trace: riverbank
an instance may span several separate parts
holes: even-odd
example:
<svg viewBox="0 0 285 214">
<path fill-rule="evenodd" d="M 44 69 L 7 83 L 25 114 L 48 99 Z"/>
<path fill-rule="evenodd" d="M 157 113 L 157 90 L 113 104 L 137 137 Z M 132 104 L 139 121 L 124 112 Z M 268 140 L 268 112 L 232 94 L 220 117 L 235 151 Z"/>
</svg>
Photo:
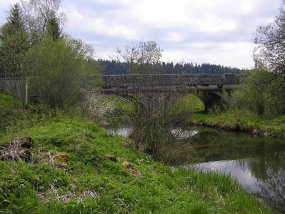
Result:
<svg viewBox="0 0 285 214">
<path fill-rule="evenodd" d="M 33 159 L 27 163 L 23 161 L 13 162 L 0 161 L 1 168 L 0 179 L 0 206 L 2 212 L 21 213 L 27 212 L 34 213 L 156 213 L 272 213 L 266 209 L 249 194 L 245 193 L 237 182 L 228 176 L 218 174 L 214 172 L 204 173 L 189 169 L 182 168 L 173 170 L 169 167 L 154 161 L 147 155 L 134 150 L 130 139 L 117 136 L 111 137 L 97 125 L 85 119 L 66 116 L 57 116 L 30 128 L 19 130 L 19 132 L 2 136 L 0 142 L 6 142 L 14 140 L 21 136 L 29 136 L 35 141 L 32 149 Z"/>
<path fill-rule="evenodd" d="M 189 125 L 201 126 L 205 126 L 209 127 L 218 128 L 228 131 L 233 131 L 246 132 L 255 135 L 266 137 L 270 137 L 285 138 L 285 115 L 280 116 L 272 118 L 265 118 L 253 116 L 246 116 L 237 118 L 236 116 L 230 113 L 226 112 L 219 115 L 214 116 L 206 115 L 208 114 L 195 113 L 191 121 L 189 121 Z"/>
<path fill-rule="evenodd" d="M 27 108 L 13 108 L 13 98 L 0 93 L 1 123 L 0 142 L 12 142 L 8 144 L 1 144 L 0 177 L 0 212 L 11 213 L 147 213 L 273 213 L 255 200 L 253 195 L 246 193 L 237 182 L 228 175 L 220 175 L 215 172 L 204 173 L 191 169 L 181 168 L 173 169 L 158 162 L 153 161 L 150 156 L 135 150 L 130 139 L 117 136 L 110 135 L 89 119 L 76 112 L 66 112 L 56 109 L 48 109 L 43 106 L 31 106 Z M 28 140 L 32 138 L 32 142 L 21 144 L 21 140 Z M 27 136 L 31 138 L 19 138 Z"/>
</svg>

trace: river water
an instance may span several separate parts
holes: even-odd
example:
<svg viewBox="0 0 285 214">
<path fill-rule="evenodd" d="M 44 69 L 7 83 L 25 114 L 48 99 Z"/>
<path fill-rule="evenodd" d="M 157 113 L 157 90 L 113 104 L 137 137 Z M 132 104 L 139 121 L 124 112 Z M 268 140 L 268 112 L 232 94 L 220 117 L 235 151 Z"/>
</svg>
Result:
<svg viewBox="0 0 285 214">
<path fill-rule="evenodd" d="M 169 164 L 183 166 L 190 166 L 203 171 L 216 171 L 223 173 L 231 174 L 243 187 L 247 191 L 254 194 L 258 198 L 266 202 L 278 211 L 285 212 L 285 139 L 264 138 L 241 133 L 229 133 L 217 129 L 198 127 L 190 127 L 184 130 L 177 128 L 171 130 L 171 132 L 177 139 L 185 142 L 191 144 L 196 154 L 199 158 L 200 162 L 195 164 L 186 162 L 185 156 L 194 154 L 185 153 L 179 156 L 174 162 Z M 131 128 L 127 126 L 121 126 L 121 127 L 109 129 L 109 132 L 126 137 L 130 136 L 132 132 Z"/>
</svg>

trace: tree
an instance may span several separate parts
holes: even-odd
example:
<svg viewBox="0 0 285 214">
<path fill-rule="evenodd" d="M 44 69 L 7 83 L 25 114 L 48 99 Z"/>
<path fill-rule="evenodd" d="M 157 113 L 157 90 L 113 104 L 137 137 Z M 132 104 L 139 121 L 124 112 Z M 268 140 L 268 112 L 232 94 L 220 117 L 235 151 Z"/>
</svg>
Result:
<svg viewBox="0 0 285 214">
<path fill-rule="evenodd" d="M 21 9 L 19 5 L 15 4 L 11 9 L 8 17 L 7 18 L 7 23 L 2 26 L 1 31 L 1 44 L 0 51 L 1 57 L 0 61 L 1 71 L 1 77 L 20 77 L 22 72 L 21 67 L 21 63 L 24 53 L 28 50 L 29 46 L 27 33 L 26 33 Z"/>
<path fill-rule="evenodd" d="M 152 41 L 149 41 L 145 42 L 140 42 L 138 45 L 131 47 L 130 46 L 126 47 L 124 52 L 120 49 L 118 47 L 117 51 L 119 55 L 128 65 L 128 73 L 137 74 L 157 73 L 160 71 L 161 63 L 162 52 L 163 50 L 158 46 L 156 42 Z"/>
<path fill-rule="evenodd" d="M 22 11 L 19 5 L 19 4 L 16 3 L 12 8 L 9 15 L 7 19 L 9 27 L 7 32 L 8 34 L 12 34 L 18 31 L 25 31 L 25 28 L 23 19 L 22 15 Z"/>
<path fill-rule="evenodd" d="M 71 106 L 77 103 L 81 94 L 80 91 L 84 79 L 90 75 L 94 75 L 94 63 L 91 63 L 93 55 L 93 49 L 79 40 L 65 38 L 54 41 L 52 37 L 47 37 L 40 43 L 31 48 L 25 56 L 24 69 L 29 71 L 31 75 L 30 82 L 32 93 L 40 97 L 45 104 L 52 108 L 57 107 L 62 108 Z"/>
<path fill-rule="evenodd" d="M 62 29 L 66 21 L 65 13 L 59 12 L 62 0 L 30 0 L 27 2 L 22 1 L 22 6 L 24 13 L 24 18 L 30 38 L 32 44 L 36 44 L 43 40 L 47 36 L 53 36 L 54 38 L 59 37 L 62 33 Z"/>
<path fill-rule="evenodd" d="M 12 7 L 7 18 L 7 23 L 2 26 L 0 32 L 0 38 L 2 42 L 7 36 L 14 34 L 19 31 L 25 31 L 25 29 L 22 12 L 21 8 L 18 3 L 12 6 Z"/>
<path fill-rule="evenodd" d="M 266 68 L 271 72 L 278 75 L 279 74 L 285 75 L 285 10 L 281 5 L 279 16 L 276 17 L 274 22 L 266 26 L 262 26 L 258 27 L 256 36 L 255 41 L 256 46 L 254 53 L 254 58 L 256 63 L 256 67 Z M 283 0 L 283 5 L 285 5 L 285 0 Z M 285 78 L 284 80 L 283 84 L 285 82 Z"/>
<path fill-rule="evenodd" d="M 56 18 L 52 18 L 48 21 L 47 26 L 47 36 L 53 38 L 51 39 L 56 40 L 60 38 L 61 38 L 61 33 L 62 35 L 61 30 L 59 24 Z"/>
<path fill-rule="evenodd" d="M 232 100 L 232 109 L 237 108 L 239 113 L 242 114 L 242 112 L 248 113 L 252 113 L 260 115 L 265 114 L 285 114 L 285 98 L 284 93 L 285 87 L 281 85 L 283 78 L 281 75 L 277 76 L 273 73 L 269 72 L 265 69 L 255 69 L 246 73 L 245 73 L 241 79 L 241 83 L 238 89 L 233 92 L 231 102 Z M 281 86 L 276 88 L 276 85 Z M 270 79 L 270 82 L 267 80 Z"/>
<path fill-rule="evenodd" d="M 250 81 L 246 80 L 246 86 L 250 86 L 254 89 L 253 91 L 257 92 L 255 100 L 259 100 L 259 105 L 258 109 L 263 110 L 258 113 L 266 112 L 277 113 L 285 113 L 284 102 L 285 104 L 285 96 L 284 92 L 285 88 L 285 9 L 284 11 L 285 0 L 283 0 L 283 5 L 281 6 L 279 15 L 276 17 L 274 22 L 266 26 L 261 26 L 257 28 L 257 34 L 255 40 L 256 47 L 254 53 L 255 66 L 259 70 L 255 70 L 252 75 L 248 75 Z M 259 74 L 255 73 L 260 70 Z"/>
</svg>

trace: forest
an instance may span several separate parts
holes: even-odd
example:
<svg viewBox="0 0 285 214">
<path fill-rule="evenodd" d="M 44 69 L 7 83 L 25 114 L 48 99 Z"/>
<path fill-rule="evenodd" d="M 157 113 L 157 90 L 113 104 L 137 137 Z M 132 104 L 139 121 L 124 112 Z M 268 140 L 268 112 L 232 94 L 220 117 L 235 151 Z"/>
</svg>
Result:
<svg viewBox="0 0 285 214">
<path fill-rule="evenodd" d="M 241 69 L 212 64 L 204 63 L 200 65 L 191 63 L 175 63 L 171 62 L 169 63 L 161 62 L 159 66 L 156 69 L 154 73 L 159 74 L 223 74 L 228 73 L 239 74 L 245 71 Z M 99 60 L 100 64 L 103 68 L 104 75 L 115 75 L 128 74 L 128 68 L 129 64 L 125 62 L 123 62 L 112 60 Z"/>
</svg>

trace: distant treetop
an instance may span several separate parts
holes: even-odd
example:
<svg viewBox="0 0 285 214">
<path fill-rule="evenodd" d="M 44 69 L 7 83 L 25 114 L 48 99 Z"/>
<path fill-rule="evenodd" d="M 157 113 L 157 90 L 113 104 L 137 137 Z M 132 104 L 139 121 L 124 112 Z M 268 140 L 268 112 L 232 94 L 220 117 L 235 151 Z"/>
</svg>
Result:
<svg viewBox="0 0 285 214">
<path fill-rule="evenodd" d="M 236 68 L 222 66 L 220 65 L 216 65 L 205 63 L 200 65 L 191 63 L 183 63 L 185 64 L 178 63 L 174 64 L 173 62 L 169 63 L 161 62 L 163 63 L 159 63 L 159 65 L 156 70 L 151 73 L 164 74 L 203 74 L 201 73 L 208 74 L 222 74 L 226 73 L 239 74 L 245 70 L 240 69 Z M 113 75 L 128 74 L 130 69 L 128 68 L 129 64 L 125 62 L 120 62 L 113 60 L 112 61 L 108 60 L 100 60 L 100 65 L 104 67 L 104 74 L 107 75 Z"/>
</svg>

